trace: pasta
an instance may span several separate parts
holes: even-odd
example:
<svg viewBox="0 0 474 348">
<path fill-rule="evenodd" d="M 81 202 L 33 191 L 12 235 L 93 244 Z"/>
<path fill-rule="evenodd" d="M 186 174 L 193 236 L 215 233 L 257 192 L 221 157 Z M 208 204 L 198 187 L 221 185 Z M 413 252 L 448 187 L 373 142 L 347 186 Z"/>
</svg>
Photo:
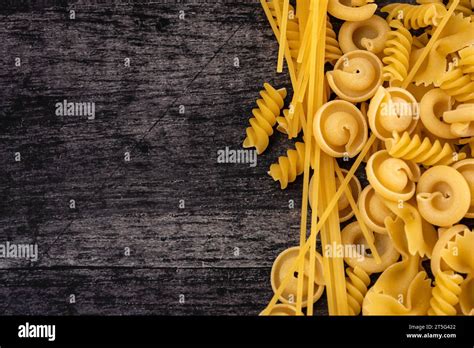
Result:
<svg viewBox="0 0 474 348">
<path fill-rule="evenodd" d="M 474 45 L 471 45 L 459 51 L 458 52 L 458 53 L 460 57 L 459 61 L 459 65 L 461 69 L 464 74 L 469 74 L 472 81 L 473 79 L 474 81 Z"/>
<path fill-rule="evenodd" d="M 376 54 L 380 53 L 383 49 L 387 39 L 387 35 L 390 29 L 386 21 L 382 18 L 376 15 L 362 21 L 352 22 L 348 21 L 343 23 L 339 32 L 339 43 L 343 53 L 346 53 L 357 50 L 367 50 Z"/>
<path fill-rule="evenodd" d="M 459 297 L 459 305 L 463 314 L 468 315 L 474 314 L 474 297 L 472 275 L 474 271 L 473 266 L 474 261 L 469 257 L 471 248 L 474 241 L 474 233 L 468 229 L 466 225 L 456 225 L 440 232 L 440 237 L 434 248 L 431 260 L 431 268 L 436 279 L 442 273 L 454 274 L 455 273 L 464 273 L 468 274 L 467 278 L 462 281 L 459 294 L 456 285 L 463 279 L 457 278 L 449 284 L 450 289 L 438 294 L 433 293 L 432 304 L 430 311 L 431 315 L 449 314 L 456 310 L 453 306 L 457 301 L 457 297 Z M 438 300 L 446 298 L 450 298 L 450 302 L 442 306 L 437 306 Z M 469 250 L 467 254 L 464 253 Z"/>
<path fill-rule="evenodd" d="M 402 260 L 388 267 L 380 276 L 375 283 L 370 289 L 364 299 L 362 308 L 365 315 L 425 315 L 429 309 L 431 296 L 431 281 L 427 276 L 426 272 L 420 269 L 420 257 L 417 255 L 410 255 L 405 236 L 406 236 L 402 221 L 398 219 L 394 220 L 387 218 L 386 223 L 388 232 L 391 237 L 394 244 L 402 256 Z"/>
<path fill-rule="evenodd" d="M 465 158 L 465 153 L 456 153 L 448 143 L 441 144 L 439 140 L 437 140 L 433 143 L 427 138 L 420 139 L 420 138 L 417 134 L 412 137 L 406 132 L 400 137 L 398 133 L 394 131 L 393 138 L 385 140 L 386 148 L 390 156 L 407 160 L 422 164 L 425 166 L 444 165 L 449 165 L 458 160 L 461 160 Z"/>
<path fill-rule="evenodd" d="M 354 212 L 352 208 L 346 195 L 344 195 L 339 198 L 338 202 L 339 218 L 339 222 L 344 222 L 348 220 L 354 216 Z M 355 176 L 350 181 L 348 187 L 354 200 L 357 201 L 359 196 L 361 192 L 361 185 L 359 181 Z M 311 193 L 313 188 L 313 184 L 314 175 L 310 181 L 309 190 Z M 336 178 L 336 188 L 340 188 L 341 181 L 339 178 Z M 341 170 L 341 172 L 345 177 L 347 173 L 347 170 Z M 312 208 L 312 198 L 310 195 L 309 200 L 310 205 Z"/>
<path fill-rule="evenodd" d="M 331 88 L 341 99 L 352 102 L 361 102 L 367 100 L 373 96 L 378 88 L 382 83 L 382 64 L 380 60 L 377 56 L 370 52 L 362 50 L 356 50 L 344 54 L 336 63 L 333 71 L 327 72 L 327 77 L 328 83 Z"/>
<path fill-rule="evenodd" d="M 271 316 L 290 316 L 303 315 L 302 311 L 297 311 L 295 306 L 287 304 L 276 304 L 272 309 L 268 315 Z"/>
<path fill-rule="evenodd" d="M 419 111 L 416 100 L 409 92 L 403 89 L 395 87 L 385 88 L 379 87 L 373 98 L 371 100 L 367 114 L 370 127 L 373 133 L 381 140 L 385 141 L 393 135 L 393 132 L 406 132 L 410 133 L 414 131 L 419 119 Z"/>
<path fill-rule="evenodd" d="M 469 75 L 464 74 L 460 67 L 454 67 L 443 75 L 440 79 L 438 84 L 440 89 L 446 92 L 448 95 L 453 97 L 456 101 L 461 102 L 469 102 L 474 103 L 474 81 L 471 80 Z M 452 64 L 449 65 L 452 67 Z"/>
<path fill-rule="evenodd" d="M 470 137 L 474 136 L 474 104 L 461 104 L 454 110 L 447 111 L 443 113 L 443 121 L 450 124 L 450 130 L 452 134 L 458 137 Z"/>
<path fill-rule="evenodd" d="M 330 21 L 327 21 L 326 36 L 325 57 L 325 61 L 331 63 L 333 66 L 342 55 L 342 52 L 335 32 Z"/>
<path fill-rule="evenodd" d="M 422 257 L 426 256 L 431 257 L 436 240 L 436 231 L 433 226 L 432 226 L 423 219 L 414 203 L 406 202 L 398 203 L 386 200 L 384 203 L 396 216 L 396 221 L 402 221 L 404 230 L 406 235 L 405 239 L 406 249 L 410 255 L 418 255 Z M 385 220 L 385 224 L 393 220 L 390 216 Z"/>
<path fill-rule="evenodd" d="M 373 16 L 377 8 L 377 4 L 366 4 L 359 7 L 353 7 L 344 5 L 340 0 L 329 0 L 327 9 L 330 14 L 335 17 L 342 20 L 349 21 L 361 21 L 366 20 Z"/>
<path fill-rule="evenodd" d="M 442 18 L 446 15 L 446 8 L 441 4 L 437 3 L 418 5 L 412 5 L 400 3 L 393 3 L 382 8 L 381 11 L 388 13 L 387 21 L 390 22 L 391 20 L 399 18 L 403 20 L 404 26 L 408 29 L 418 29 L 430 26 L 437 26 Z"/>
<path fill-rule="evenodd" d="M 385 219 L 388 217 L 394 218 L 396 216 L 385 205 L 383 200 L 375 192 L 375 191 L 371 185 L 367 185 L 363 190 L 360 195 L 358 202 L 358 205 L 364 221 L 369 228 L 375 232 L 385 234 L 387 233 L 385 225 Z"/>
<path fill-rule="evenodd" d="M 463 225 L 454 225 L 464 218 L 474 218 L 474 35 L 474 18 L 471 5 L 464 0 L 449 0 L 446 8 L 441 0 L 417 0 L 418 5 L 393 3 L 381 9 L 388 14 L 386 21 L 373 13 L 378 6 L 371 0 L 322 0 L 317 3 L 307 0 L 297 0 L 295 9 L 287 0 L 260 1 L 279 44 L 276 72 L 281 72 L 284 57 L 288 66 L 293 95 L 289 105 L 284 107 L 282 90 L 265 90 L 250 129 L 245 145 L 264 152 L 275 123 L 278 131 L 293 139 L 302 131 L 302 140 L 270 166 L 269 174 L 283 189 L 303 173 L 299 246 L 286 250 L 277 257 L 271 271 L 272 298 L 261 315 L 314 315 L 313 305 L 325 290 L 329 315 L 474 315 L 474 259 L 471 252 L 474 234 Z M 365 172 L 369 185 L 363 189 L 355 174 L 362 161 L 366 161 Z M 337 36 L 328 13 L 345 20 Z M 356 158 L 349 170 L 341 170 L 339 165 L 350 158 Z M 317 243 L 318 232 L 321 240 L 322 254 Z M 312 214 L 308 236 L 308 214 Z M 426 260 L 430 260 L 431 273 L 427 269 Z M 433 285 L 427 274 L 433 274 Z"/>
<path fill-rule="evenodd" d="M 368 243 L 362 232 L 359 222 L 354 222 L 347 225 L 341 232 L 341 241 L 344 246 L 352 248 L 351 253 L 346 253 L 344 260 L 352 269 L 359 268 L 368 274 L 379 273 L 397 261 L 400 255 L 398 251 L 394 247 L 388 235 L 379 233 L 373 234 L 373 237 L 376 248 L 380 254 L 381 262 L 379 263 L 374 259 L 373 255 L 367 254 L 366 250 L 369 249 Z M 359 249 L 363 246 L 363 250 Z"/>
<path fill-rule="evenodd" d="M 383 78 L 391 83 L 400 82 L 404 80 L 407 76 L 410 61 L 410 57 L 413 40 L 410 32 L 405 28 L 403 26 L 401 22 L 397 20 L 392 20 L 389 27 L 394 28 L 388 34 L 384 50 L 385 57 L 382 60 L 385 65 L 383 68 Z"/>
<path fill-rule="evenodd" d="M 274 293 L 277 290 L 283 278 L 293 262 L 299 254 L 299 247 L 293 247 L 283 251 L 276 259 L 272 267 L 271 274 L 271 282 Z M 314 280 L 317 289 L 312 299 L 315 303 L 321 296 L 324 289 L 324 280 L 322 274 L 322 260 L 321 255 L 317 252 L 316 257 L 318 262 L 315 269 L 313 271 L 315 275 Z M 293 276 L 293 278 L 279 298 L 282 303 L 287 304 L 291 304 L 295 301 L 297 293 L 297 276 Z M 308 283 L 308 279 L 310 271 L 309 267 L 304 268 L 304 283 L 303 294 L 304 298 L 307 298 Z M 305 300 L 302 304 L 303 308 L 307 306 L 307 301 Z M 309 265 L 309 259 L 306 255 L 306 265 Z"/>
<path fill-rule="evenodd" d="M 472 15 L 473 14 L 472 10 L 472 6 L 470 0 L 460 0 L 459 4 L 460 5 L 456 6 L 455 13 L 460 13 L 466 17 L 468 17 Z M 450 0 L 449 0 L 447 6 L 449 7 L 452 3 L 454 1 Z"/>
<path fill-rule="evenodd" d="M 469 186 L 464 178 L 456 169 L 446 166 L 439 165 L 431 168 L 422 174 L 417 186 L 417 200 L 419 212 L 425 220 L 434 225 L 441 226 L 448 226 L 456 223 L 464 217 L 469 209 L 471 200 Z"/>
<path fill-rule="evenodd" d="M 432 298 L 430 301 L 430 308 L 428 311 L 428 315 L 456 315 L 457 311 L 455 306 L 459 303 L 459 298 L 461 291 L 461 284 L 463 280 L 463 277 L 451 271 L 444 272 L 439 272 L 435 278 L 435 286 L 432 291 Z"/>
<path fill-rule="evenodd" d="M 347 294 L 349 306 L 352 315 L 360 315 L 363 300 L 368 290 L 368 287 L 370 283 L 370 277 L 364 270 L 359 267 L 355 267 L 354 269 L 346 268 L 346 273 L 347 275 L 346 280 Z"/>
<path fill-rule="evenodd" d="M 301 142 L 297 142 L 295 145 L 295 149 L 287 150 L 287 156 L 280 156 L 277 163 L 271 165 L 268 174 L 276 181 L 280 182 L 281 189 L 285 189 L 288 185 L 288 183 L 294 182 L 297 176 L 302 174 L 304 169 L 305 144 Z"/>
<path fill-rule="evenodd" d="M 353 157 L 359 153 L 367 140 L 368 134 L 367 122 L 359 109 L 352 104 L 346 101 L 337 100 L 326 103 L 322 106 L 315 115 L 313 127 L 314 134 L 317 142 L 323 151 L 334 157 Z"/>
<path fill-rule="evenodd" d="M 411 162 L 400 159 L 392 158 L 386 150 L 382 150 L 372 155 L 367 163 L 366 168 L 367 179 L 377 194 L 385 199 L 397 202 L 400 201 L 406 201 L 413 197 L 415 193 L 415 182 L 417 182 L 420 176 L 419 168 Z"/>
<path fill-rule="evenodd" d="M 435 89 L 429 90 L 421 100 L 420 107 L 420 118 L 423 124 L 423 126 L 436 136 L 446 139 L 455 139 L 456 135 L 452 134 L 450 125 L 442 120 L 444 112 L 451 109 L 452 102 L 450 97 L 442 89 Z"/>
<path fill-rule="evenodd" d="M 257 104 L 258 108 L 252 110 L 253 117 L 249 121 L 251 126 L 246 129 L 247 136 L 243 143 L 243 147 L 247 148 L 251 147 L 255 147 L 258 154 L 263 153 L 269 144 L 269 136 L 273 134 L 273 127 L 276 122 L 276 118 L 279 114 L 284 104 L 284 100 L 287 93 L 285 88 L 277 90 L 267 83 L 265 83 L 264 86 L 265 90 L 260 92 L 262 99 L 258 99 Z"/>
<path fill-rule="evenodd" d="M 474 218 L 474 159 L 473 158 L 462 160 L 453 164 L 452 167 L 458 171 L 464 178 L 468 184 L 471 198 L 470 206 L 468 211 L 465 216 L 467 218 Z"/>
</svg>

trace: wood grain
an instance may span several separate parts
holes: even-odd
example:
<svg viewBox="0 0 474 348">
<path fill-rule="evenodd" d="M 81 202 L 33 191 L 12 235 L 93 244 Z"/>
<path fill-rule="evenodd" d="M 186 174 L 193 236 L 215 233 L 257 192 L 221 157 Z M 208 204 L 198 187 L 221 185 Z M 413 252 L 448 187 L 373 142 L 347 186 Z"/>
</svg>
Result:
<svg viewBox="0 0 474 348">
<path fill-rule="evenodd" d="M 275 74 L 278 47 L 258 1 L 217 2 L 115 1 L 25 1 L 6 1 L 0 8 L 0 40 L 3 49 L 0 58 L 0 178 L 0 242 L 37 243 L 41 254 L 38 262 L 0 259 L 0 312 L 7 315 L 24 314 L 202 314 L 257 315 L 272 296 L 269 278 L 271 265 L 279 252 L 298 243 L 301 178 L 284 191 L 266 174 L 269 166 L 293 144 L 278 134 L 256 166 L 217 163 L 217 151 L 226 147 L 240 149 L 248 119 L 264 81 L 279 87 L 290 85 L 287 74 Z M 59 117 L 55 115 L 55 103 L 64 101 L 95 102 L 96 120 L 79 117 Z M 316 314 L 326 314 L 324 298 L 316 306 Z M 177 297 L 185 293 L 186 304 L 180 304 Z M 76 304 L 67 303 L 72 292 L 76 298 Z M 21 162 L 14 161 L 16 152 L 21 153 Z M 15 66 L 15 58 L 21 58 L 21 67 Z M 70 209 L 70 199 L 75 200 L 76 208 Z M 130 153 L 130 161 L 123 160 L 126 152 Z M 75 11 L 75 19 L 70 19 L 70 9 Z M 126 57 L 130 59 L 130 68 L 124 65 Z M 289 208 L 289 200 L 295 201 L 294 209 Z"/>
</svg>

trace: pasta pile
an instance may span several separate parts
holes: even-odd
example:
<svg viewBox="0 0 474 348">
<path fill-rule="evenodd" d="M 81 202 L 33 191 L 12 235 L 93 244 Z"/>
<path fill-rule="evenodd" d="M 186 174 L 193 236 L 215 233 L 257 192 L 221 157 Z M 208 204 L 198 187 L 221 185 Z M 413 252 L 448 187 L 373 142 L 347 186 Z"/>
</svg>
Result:
<svg viewBox="0 0 474 348">
<path fill-rule="evenodd" d="M 461 0 L 421 0 L 416 4 L 393 3 L 380 9 L 372 0 L 295 0 L 261 0 L 261 4 L 278 43 L 277 72 L 281 72 L 286 61 L 292 89 L 276 89 L 266 82 L 254 109 L 243 145 L 262 154 L 268 146 L 274 127 L 290 139 L 297 139 L 295 146 L 271 166 L 268 173 L 284 189 L 303 174 L 303 186 L 299 245 L 283 251 L 275 260 L 271 273 L 271 286 L 275 294 L 261 315 L 314 315 L 314 306 L 325 290 L 329 315 L 474 315 L 474 233 L 465 225 L 474 215 L 474 22 L 472 2 Z M 362 162 L 366 162 L 365 169 L 369 185 L 363 187 L 354 174 Z M 340 160 L 353 162 L 350 170 L 340 169 Z M 343 22 L 337 35 L 332 25 L 338 20 Z M 319 236 L 322 249 L 316 248 Z"/>
</svg>

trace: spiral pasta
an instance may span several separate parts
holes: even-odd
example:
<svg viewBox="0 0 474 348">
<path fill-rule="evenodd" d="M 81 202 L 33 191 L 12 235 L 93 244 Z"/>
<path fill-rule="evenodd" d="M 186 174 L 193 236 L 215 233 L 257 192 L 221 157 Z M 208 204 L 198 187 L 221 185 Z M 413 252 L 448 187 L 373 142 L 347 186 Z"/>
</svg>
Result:
<svg viewBox="0 0 474 348">
<path fill-rule="evenodd" d="M 365 224 L 372 230 L 375 232 L 385 234 L 387 233 L 385 223 L 384 223 L 386 218 L 389 217 L 395 218 L 395 215 L 385 205 L 383 201 L 375 192 L 375 191 L 371 185 L 369 185 L 364 188 L 359 197 L 358 206 Z"/>
<path fill-rule="evenodd" d="M 395 201 L 406 201 L 413 197 L 415 190 L 415 182 L 418 181 L 420 173 L 418 167 L 411 162 L 400 159 L 392 158 L 385 149 L 372 155 L 367 163 L 366 170 L 367 178 L 370 184 L 379 195 L 388 200 Z"/>
<path fill-rule="evenodd" d="M 435 278 L 435 286 L 432 291 L 432 297 L 430 301 L 430 308 L 428 311 L 428 315 L 456 315 L 457 311 L 455 306 L 458 304 L 461 291 L 461 284 L 463 280 L 462 276 L 449 271 L 438 273 Z"/>
<path fill-rule="evenodd" d="M 385 45 L 384 52 L 385 56 L 382 60 L 385 65 L 383 68 L 383 74 L 384 80 L 391 82 L 401 82 L 407 77 L 410 60 L 411 49 L 413 41 L 412 34 L 405 28 L 404 28 L 401 22 L 397 20 L 392 20 L 390 23 L 390 27 L 394 29 L 389 32 Z"/>
<path fill-rule="evenodd" d="M 356 50 L 344 54 L 336 63 L 333 70 L 326 73 L 329 86 L 341 99 L 352 102 L 361 102 L 367 100 L 373 96 L 378 88 L 382 83 L 382 70 L 383 66 L 381 61 L 377 56 L 370 52 L 362 50 Z"/>
<path fill-rule="evenodd" d="M 452 63 L 450 63 L 450 70 L 443 75 L 437 83 L 437 84 L 441 90 L 445 91 L 448 95 L 453 97 L 456 101 L 461 102 L 467 102 L 474 103 L 474 82 L 469 75 L 463 73 L 462 69 L 459 67 L 453 67 Z"/>
<path fill-rule="evenodd" d="M 263 153 L 268 146 L 269 142 L 269 136 L 273 134 L 273 127 L 276 122 L 276 118 L 284 104 L 284 99 L 287 93 L 286 89 L 284 88 L 277 90 L 267 83 L 265 83 L 264 86 L 265 90 L 261 91 L 260 94 L 262 98 L 257 100 L 257 106 L 259 107 L 252 110 L 253 117 L 249 121 L 251 126 L 246 129 L 246 133 L 247 137 L 244 139 L 243 146 L 244 148 L 255 147 L 258 154 Z"/>
<path fill-rule="evenodd" d="M 337 36 L 330 21 L 327 19 L 326 35 L 325 50 L 325 61 L 333 65 L 337 62 L 338 59 L 342 56 L 342 52 L 338 41 Z"/>
<path fill-rule="evenodd" d="M 346 268 L 346 285 L 348 301 L 349 307 L 352 315 L 359 315 L 361 311 L 363 300 L 368 290 L 368 287 L 370 283 L 370 277 L 364 270 L 359 267 L 352 268 Z"/>
<path fill-rule="evenodd" d="M 299 64 L 296 62 L 299 51 L 301 42 L 300 41 L 300 34 L 299 23 L 298 18 L 294 15 L 295 11 L 292 5 L 290 3 L 289 8 L 290 13 L 294 13 L 292 16 L 288 16 L 286 36 L 288 42 L 288 46 L 293 63 L 297 72 Z M 276 23 L 278 23 L 277 19 L 277 15 L 275 7 L 273 0 L 267 2 L 269 8 L 271 12 L 272 17 L 274 18 Z M 283 6 L 283 0 L 279 0 L 280 8 L 284 7 Z"/>
<path fill-rule="evenodd" d="M 306 147 L 305 143 L 301 142 L 296 142 L 295 149 L 291 149 L 287 151 L 287 156 L 280 156 L 277 163 L 271 164 L 268 174 L 272 177 L 274 181 L 279 181 L 281 189 L 285 189 L 289 183 L 296 181 L 296 177 L 302 174 L 304 169 L 304 163 Z"/>
<path fill-rule="evenodd" d="M 327 9 L 330 14 L 335 17 L 342 20 L 349 21 L 360 21 L 365 20 L 373 16 L 377 8 L 377 4 L 370 4 L 368 3 L 359 7 L 346 6 L 341 0 L 329 0 Z"/>
<path fill-rule="evenodd" d="M 401 133 L 405 131 L 409 133 L 413 132 L 418 122 L 419 116 L 419 109 L 415 98 L 407 91 L 396 87 L 384 88 L 380 86 L 369 104 L 367 115 L 370 127 L 372 131 L 379 139 L 384 141 L 392 136 L 394 131 Z"/>
<path fill-rule="evenodd" d="M 401 137 L 397 132 L 394 132 L 393 136 L 394 137 L 385 141 L 386 148 L 389 154 L 393 157 L 411 161 L 422 164 L 425 166 L 444 165 L 449 165 L 456 161 L 464 159 L 466 155 L 463 153 L 456 153 L 448 143 L 441 144 L 439 140 L 437 140 L 432 144 L 428 137 L 421 139 L 417 134 L 412 137 L 405 131 Z"/>
<path fill-rule="evenodd" d="M 472 81 L 473 79 L 474 81 L 474 45 L 471 45 L 459 51 L 458 52 L 458 53 L 460 57 L 459 61 L 459 65 L 461 69 L 464 74 L 469 74 Z"/>
<path fill-rule="evenodd" d="M 382 12 L 388 13 L 387 20 L 389 22 L 394 19 L 400 18 L 407 29 L 418 29 L 430 26 L 437 26 L 442 18 L 447 13 L 446 9 L 442 4 L 436 3 L 417 5 L 412 5 L 401 3 L 394 3 L 386 6 L 381 9 Z"/>
<path fill-rule="evenodd" d="M 417 186 L 417 200 L 419 212 L 424 219 L 433 225 L 442 226 L 448 226 L 456 223 L 464 217 L 469 209 L 471 200 L 469 186 L 463 176 L 455 169 L 447 166 L 440 165 L 431 168 L 422 174 Z"/>
<path fill-rule="evenodd" d="M 359 109 L 352 104 L 341 100 L 336 100 L 324 104 L 318 111 L 315 116 L 313 126 L 315 138 L 322 150 L 328 154 L 335 157 L 353 157 L 358 154 L 367 140 L 368 134 L 368 127 L 365 119 Z"/>
<path fill-rule="evenodd" d="M 277 124 L 277 130 L 282 133 L 287 134 L 290 139 L 294 133 L 298 134 L 302 128 L 301 118 L 295 113 L 290 117 L 290 109 L 285 109 L 282 111 L 283 115 L 276 118 Z M 297 112 L 304 112 L 301 109 Z"/>
<path fill-rule="evenodd" d="M 447 272 L 464 273 L 468 275 L 466 279 L 461 284 L 461 290 L 459 296 L 459 302 L 462 313 L 466 315 L 470 315 L 474 314 L 474 284 L 473 280 L 474 266 L 474 262 L 471 251 L 474 240 L 474 232 L 470 231 L 465 225 L 455 225 L 447 229 L 440 231 L 440 237 L 434 248 L 431 260 L 431 268 L 435 277 L 442 272 Z"/>
<path fill-rule="evenodd" d="M 386 21 L 382 18 L 376 15 L 375 15 L 363 21 L 353 22 L 347 21 L 342 24 L 339 33 L 339 44 L 343 52 L 346 53 L 357 50 L 367 50 L 376 54 L 381 52 L 383 49 L 387 39 L 387 35 L 390 29 Z"/>
</svg>

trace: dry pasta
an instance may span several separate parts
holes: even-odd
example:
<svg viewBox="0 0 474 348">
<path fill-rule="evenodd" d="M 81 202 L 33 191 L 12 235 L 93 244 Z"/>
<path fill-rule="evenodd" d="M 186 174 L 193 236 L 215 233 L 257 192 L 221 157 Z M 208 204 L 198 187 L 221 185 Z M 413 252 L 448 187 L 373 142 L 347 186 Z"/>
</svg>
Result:
<svg viewBox="0 0 474 348">
<path fill-rule="evenodd" d="M 246 129 L 247 136 L 243 143 L 244 148 L 255 147 L 258 154 L 263 153 L 269 144 L 269 136 L 273 134 L 273 127 L 276 123 L 276 119 L 280 112 L 284 104 L 284 100 L 287 93 L 285 88 L 277 90 L 267 83 L 265 83 L 264 86 L 265 90 L 261 91 L 259 95 L 263 98 L 257 100 L 257 104 L 258 108 L 252 110 L 253 117 L 249 120 L 251 126 Z"/>
<path fill-rule="evenodd" d="M 383 49 L 387 39 L 387 35 L 390 29 L 386 21 L 380 17 L 375 15 L 363 21 L 354 22 L 346 21 L 341 27 L 339 31 L 339 43 L 343 53 L 346 53 L 357 50 L 367 50 L 374 53 L 380 53 Z"/>
<path fill-rule="evenodd" d="M 382 83 L 382 63 L 376 55 L 370 52 L 362 50 L 356 50 L 344 54 L 337 62 L 334 67 L 334 70 L 327 73 L 327 77 L 328 83 L 332 90 L 342 99 L 351 102 L 361 102 L 370 99 L 375 93 L 377 89 Z"/>
<path fill-rule="evenodd" d="M 322 0 L 316 5 L 307 0 L 296 1 L 296 9 L 286 0 L 260 1 L 279 45 L 276 71 L 281 72 L 285 57 L 293 93 L 289 106 L 284 104 L 286 90 L 276 90 L 266 83 L 244 142 L 245 147 L 255 147 L 260 154 L 268 147 L 274 126 L 291 140 L 302 132 L 302 139 L 270 166 L 269 174 L 284 190 L 291 182 L 298 186 L 297 177 L 303 173 L 299 246 L 285 250 L 276 259 L 271 270 L 271 284 L 274 295 L 261 315 L 313 315 L 315 303 L 326 293 L 328 313 L 335 315 L 474 315 L 474 261 L 471 250 L 474 243 L 474 233 L 463 225 L 455 225 L 462 219 L 474 219 L 474 45 L 472 4 L 464 0 L 450 0 L 446 6 L 439 0 L 417 0 L 417 4 L 393 3 L 380 9 L 387 14 L 385 19 L 374 14 L 378 5 L 371 0 Z M 362 161 L 369 185 L 362 187 L 355 174 Z M 337 31 L 329 14 L 345 21 Z M 353 158 L 350 170 L 341 170 L 339 166 Z M 309 237 L 307 233 L 308 214 L 311 214 Z M 321 252 L 316 242 L 319 233 L 321 242 Z M 431 259 L 428 273 L 426 259 Z"/>
</svg>

